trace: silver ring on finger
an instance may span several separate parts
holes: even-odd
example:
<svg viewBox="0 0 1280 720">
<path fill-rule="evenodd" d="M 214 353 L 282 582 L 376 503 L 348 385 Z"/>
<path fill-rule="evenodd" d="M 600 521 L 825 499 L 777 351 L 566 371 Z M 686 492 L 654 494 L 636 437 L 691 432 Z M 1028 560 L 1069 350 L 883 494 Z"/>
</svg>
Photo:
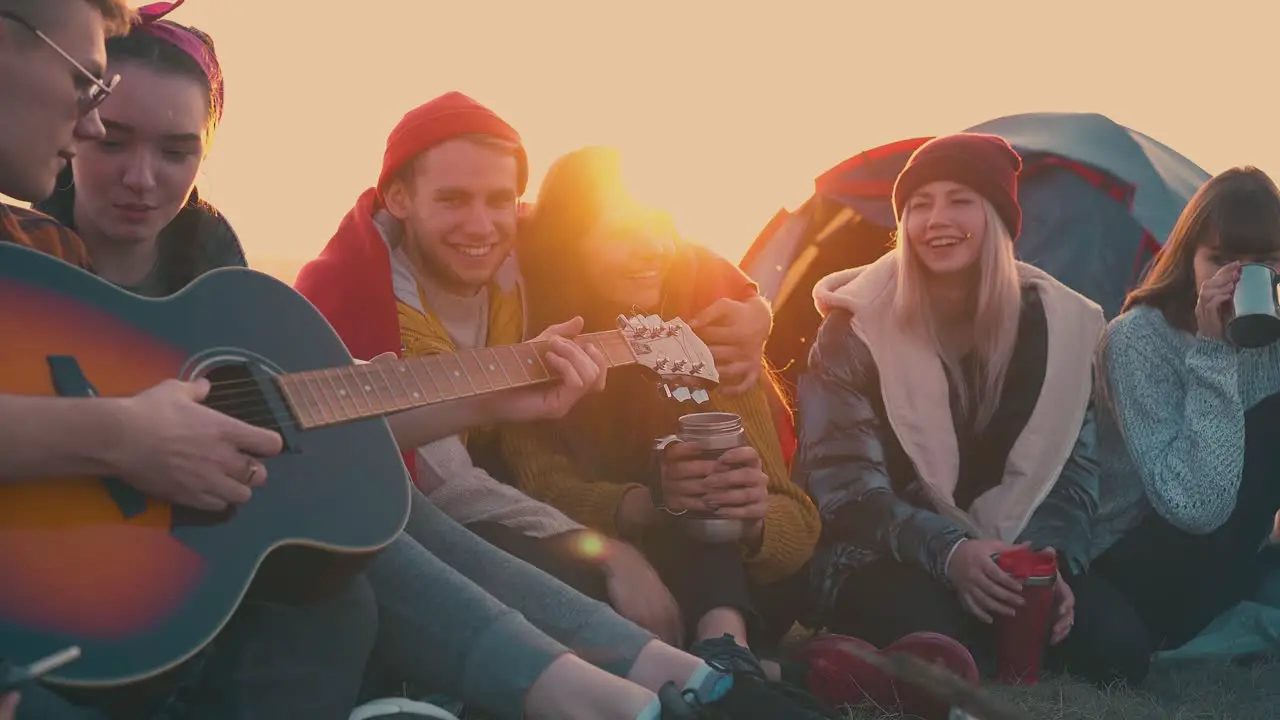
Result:
<svg viewBox="0 0 1280 720">
<path fill-rule="evenodd" d="M 252 458 L 248 458 L 245 474 L 242 483 L 246 485 L 251 485 L 258 472 L 258 462 Z"/>
</svg>

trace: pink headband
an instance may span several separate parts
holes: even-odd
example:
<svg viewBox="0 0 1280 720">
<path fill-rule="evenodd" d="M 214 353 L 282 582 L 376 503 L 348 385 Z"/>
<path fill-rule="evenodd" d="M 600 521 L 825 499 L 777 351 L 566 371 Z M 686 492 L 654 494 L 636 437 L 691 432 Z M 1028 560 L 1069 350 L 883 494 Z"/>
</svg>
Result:
<svg viewBox="0 0 1280 720">
<path fill-rule="evenodd" d="M 156 2 L 137 9 L 137 17 L 132 32 L 144 33 L 164 40 L 175 46 L 193 58 L 204 72 L 210 84 L 215 117 L 219 122 L 222 116 L 224 97 L 223 77 L 217 58 L 199 37 L 185 29 L 169 22 L 158 22 L 164 17 L 183 4 L 184 0 L 175 0 L 171 2 Z"/>
</svg>

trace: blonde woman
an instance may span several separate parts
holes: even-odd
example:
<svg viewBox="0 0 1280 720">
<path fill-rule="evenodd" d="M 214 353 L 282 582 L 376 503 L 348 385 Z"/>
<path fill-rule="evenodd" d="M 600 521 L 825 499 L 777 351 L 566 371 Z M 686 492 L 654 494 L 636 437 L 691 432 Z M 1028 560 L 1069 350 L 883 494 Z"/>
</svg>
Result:
<svg viewBox="0 0 1280 720">
<path fill-rule="evenodd" d="M 818 283 L 814 298 L 825 319 L 798 387 L 800 442 L 794 472 L 820 509 L 825 529 L 813 564 L 818 618 L 828 629 L 884 646 L 920 631 L 939 633 L 964 643 L 983 667 L 989 662 L 993 619 L 1012 614 L 1021 603 L 1020 584 L 997 566 L 992 557 L 1021 545 L 1054 549 L 1060 562 L 1048 663 L 1096 680 L 1143 676 L 1149 652 L 1131 609 L 1109 585 L 1087 574 L 1090 520 L 1096 508 L 1098 491 L 1091 361 L 1105 322 L 1099 307 L 1042 272 L 1015 259 L 1014 246 L 1022 221 L 1016 187 L 1022 159 L 1001 137 L 963 133 L 933 140 L 918 148 L 895 183 L 893 201 L 899 229 L 896 248 L 874 264 L 833 274 Z"/>
</svg>

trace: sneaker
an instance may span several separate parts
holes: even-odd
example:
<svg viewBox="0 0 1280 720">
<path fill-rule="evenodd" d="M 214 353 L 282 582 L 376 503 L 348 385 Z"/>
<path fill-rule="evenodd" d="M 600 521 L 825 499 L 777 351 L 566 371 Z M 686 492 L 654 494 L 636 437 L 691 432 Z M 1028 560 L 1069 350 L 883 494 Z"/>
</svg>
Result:
<svg viewBox="0 0 1280 720">
<path fill-rule="evenodd" d="M 820 702 L 829 709 L 870 703 L 886 713 L 897 713 L 926 720 L 947 720 L 950 709 L 949 705 L 909 682 L 898 681 L 860 657 L 858 653 L 884 654 L 901 653 L 910 654 L 925 662 L 939 664 L 965 681 L 976 685 L 980 684 L 977 666 L 970 652 L 958 641 L 940 634 L 922 632 L 907 635 L 882 650 L 861 639 L 841 635 L 825 634 L 811 641 L 792 658 L 807 667 L 806 683 Z"/>
<path fill-rule="evenodd" d="M 732 677 L 732 684 L 722 696 L 709 702 L 690 691 L 680 691 L 674 683 L 669 683 L 660 690 L 659 697 L 663 707 L 663 720 L 708 720 L 731 719 L 753 720 L 831 720 L 814 697 L 784 683 L 774 683 L 768 679 L 758 660 L 750 650 L 736 643 L 730 634 L 718 638 L 701 641 L 693 646 L 689 652 L 704 660 L 712 667 Z"/>
</svg>

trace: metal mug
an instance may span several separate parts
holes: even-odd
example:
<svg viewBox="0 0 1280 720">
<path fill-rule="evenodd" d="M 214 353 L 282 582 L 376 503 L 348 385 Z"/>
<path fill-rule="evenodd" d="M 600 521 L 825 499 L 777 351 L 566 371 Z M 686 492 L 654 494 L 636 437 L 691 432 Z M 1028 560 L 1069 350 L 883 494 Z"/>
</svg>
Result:
<svg viewBox="0 0 1280 720">
<path fill-rule="evenodd" d="M 1225 328 L 1227 339 L 1235 346 L 1245 348 L 1257 348 L 1266 346 L 1280 339 L 1280 299 L 1277 294 L 1277 289 L 1280 285 L 1280 275 L 1269 265 L 1258 263 L 1248 263 L 1241 266 L 1239 279 L 1234 290 L 1232 306 L 1234 315 Z"/>
<path fill-rule="evenodd" d="M 746 445 L 746 435 L 740 416 L 732 413 L 706 412 L 685 415 L 679 418 L 679 429 L 677 434 L 658 439 L 654 445 L 660 461 L 662 451 L 668 446 L 678 442 L 695 444 L 701 451 L 699 459 L 718 460 L 725 451 Z M 706 514 L 689 511 L 676 513 L 668 510 L 680 528 L 692 538 L 701 542 L 714 543 L 736 542 L 742 538 L 746 524 L 740 519 L 721 518 Z M 659 475 L 657 479 L 658 485 L 654 490 L 655 505 L 663 509 Z"/>
</svg>

